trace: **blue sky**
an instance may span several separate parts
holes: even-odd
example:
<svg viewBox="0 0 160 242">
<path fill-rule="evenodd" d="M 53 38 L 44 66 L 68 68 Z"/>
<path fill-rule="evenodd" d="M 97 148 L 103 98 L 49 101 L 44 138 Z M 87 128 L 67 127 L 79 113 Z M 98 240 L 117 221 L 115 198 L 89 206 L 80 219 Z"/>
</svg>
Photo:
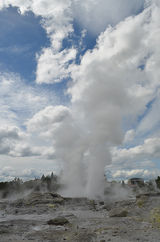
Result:
<svg viewBox="0 0 160 242">
<path fill-rule="evenodd" d="M 0 22 L 2 26 L 0 36 L 1 40 L 0 45 L 0 70 L 2 71 L 18 73 L 25 82 L 35 86 L 36 71 L 37 63 L 36 59 L 36 55 L 41 52 L 42 48 L 50 46 L 50 40 L 44 28 L 42 27 L 41 22 L 42 18 L 35 16 L 33 12 L 29 11 L 25 15 L 21 15 L 17 7 L 13 7 L 9 7 L 1 11 L 0 16 Z M 64 38 L 62 45 L 62 50 L 69 48 L 73 45 L 77 46 L 79 49 L 79 53 L 77 54 L 76 63 L 79 63 L 80 59 L 80 56 L 84 54 L 87 49 L 91 49 L 95 46 L 96 42 L 96 37 L 91 34 L 87 33 L 86 34 L 83 40 L 83 46 L 79 46 L 79 41 L 81 37 L 81 33 L 84 29 L 77 23 L 79 22 L 73 21 L 74 32 L 70 38 Z M 68 102 L 69 98 L 64 94 L 64 90 L 66 89 L 69 78 L 65 78 L 62 82 L 51 85 L 41 84 L 42 88 L 49 92 L 54 89 L 59 97 L 60 96 L 60 103 Z"/>
<path fill-rule="evenodd" d="M 1 29 L 0 36 L 1 40 L 0 45 L 0 56 L 1 70 L 7 70 L 5 71 L 20 73 L 21 77 L 30 81 L 34 81 L 35 77 L 36 63 L 35 54 L 40 51 L 43 46 L 49 46 L 49 39 L 46 34 L 45 31 L 40 24 L 41 18 L 36 16 L 31 12 L 29 12 L 25 15 L 21 15 L 16 7 L 10 7 L 0 12 L 0 19 Z"/>
<path fill-rule="evenodd" d="M 0 174 L 0 180 L 12 179 L 22 173 L 22 178 L 27 179 L 33 176 L 38 176 L 51 170 L 58 172 L 66 161 L 64 169 L 75 170 L 75 164 L 78 173 L 82 163 L 87 164 L 88 174 L 99 166 L 109 171 L 110 175 L 113 179 L 128 179 L 131 175 L 140 176 L 148 179 L 156 176 L 160 170 L 159 159 L 160 155 L 159 148 L 160 134 L 159 129 L 160 119 L 157 111 L 160 107 L 159 96 L 158 66 L 159 60 L 159 44 L 158 16 L 160 9 L 159 3 L 153 0 L 146 6 L 144 0 L 139 1 L 134 0 L 131 5 L 129 0 L 125 0 L 122 6 L 122 0 L 116 5 L 112 0 L 90 1 L 92 0 L 80 1 L 68 0 L 59 2 L 46 0 L 45 6 L 42 0 L 38 3 L 33 0 L 29 2 L 4 1 L 0 6 L 0 80 L 1 84 L 0 99 L 1 108 L 0 123 L 0 166 L 2 170 Z M 89 161 L 93 159 L 100 160 L 100 164 Z M 72 162 L 72 157 L 76 156 L 74 165 Z M 156 38 L 151 37 L 157 32 Z M 45 168 L 43 161 L 47 164 Z"/>
</svg>

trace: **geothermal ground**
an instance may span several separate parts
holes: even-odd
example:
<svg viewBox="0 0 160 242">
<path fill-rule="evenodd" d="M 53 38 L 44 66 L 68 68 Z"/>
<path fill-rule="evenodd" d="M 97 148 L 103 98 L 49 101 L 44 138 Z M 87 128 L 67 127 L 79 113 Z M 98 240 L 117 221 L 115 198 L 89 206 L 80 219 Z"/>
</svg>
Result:
<svg viewBox="0 0 160 242">
<path fill-rule="evenodd" d="M 160 197 L 158 193 L 146 194 L 142 194 L 136 197 L 129 198 L 125 200 L 110 202 L 106 199 L 102 200 L 90 200 L 86 198 L 65 198 L 55 193 L 46 193 L 34 192 L 22 198 L 11 200 L 4 199 L 0 201 L 0 241 L 4 242 L 13 241 L 35 241 L 39 242 L 50 241 L 57 242 L 61 241 L 78 242 L 89 242 L 94 241 L 98 242 L 111 241 L 120 241 L 125 242 L 130 241 L 144 241 L 155 242 L 160 241 Z"/>
</svg>

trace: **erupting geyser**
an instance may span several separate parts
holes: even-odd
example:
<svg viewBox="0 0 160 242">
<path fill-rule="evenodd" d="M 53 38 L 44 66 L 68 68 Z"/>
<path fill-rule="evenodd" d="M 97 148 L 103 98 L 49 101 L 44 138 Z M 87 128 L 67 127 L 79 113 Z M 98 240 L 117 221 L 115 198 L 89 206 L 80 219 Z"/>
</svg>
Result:
<svg viewBox="0 0 160 242">
<path fill-rule="evenodd" d="M 106 31 L 99 36 L 96 47 L 91 51 L 86 52 L 81 61 L 80 65 L 72 65 L 71 71 L 72 83 L 68 89 L 68 93 L 71 97 L 71 108 L 61 107 L 63 106 L 52 107 L 59 120 L 54 129 L 54 145 L 56 157 L 63 162 L 64 166 L 62 181 L 66 186 L 65 194 L 72 196 L 86 196 L 93 197 L 103 195 L 104 171 L 105 166 L 111 162 L 109 147 L 122 144 L 123 138 L 123 127 L 129 118 L 133 120 L 137 118 L 144 110 L 148 102 L 153 97 L 149 89 L 157 86 L 156 75 L 150 71 L 152 61 L 152 69 L 156 68 L 152 60 L 157 58 L 157 45 L 153 45 L 157 37 L 152 33 L 157 26 L 152 24 L 158 21 L 159 6 L 155 5 L 145 9 L 141 14 L 127 19 L 119 24 L 114 28 L 108 27 Z M 142 62 L 145 66 L 143 69 L 138 67 Z M 153 78 L 155 79 L 154 86 L 151 83 Z M 152 52 L 152 56 L 148 55 Z"/>
</svg>

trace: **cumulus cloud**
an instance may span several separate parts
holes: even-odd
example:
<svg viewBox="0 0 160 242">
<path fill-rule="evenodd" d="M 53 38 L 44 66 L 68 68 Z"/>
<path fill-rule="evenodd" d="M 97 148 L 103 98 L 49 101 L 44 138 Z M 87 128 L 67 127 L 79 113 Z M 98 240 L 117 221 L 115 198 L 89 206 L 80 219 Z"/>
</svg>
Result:
<svg viewBox="0 0 160 242">
<path fill-rule="evenodd" d="M 128 148 L 122 147 L 124 148 L 119 148 L 115 147 L 111 149 L 112 162 L 111 165 L 106 166 L 107 174 L 109 169 L 111 172 L 109 175 L 110 179 L 127 179 L 133 176 L 140 177 L 142 177 L 146 179 L 152 179 L 159 175 L 159 170 L 156 162 L 160 157 L 159 148 L 160 150 L 159 144 L 160 140 L 158 136 L 157 137 L 147 138 L 144 140 L 143 144 Z"/>
<path fill-rule="evenodd" d="M 93 32 L 99 33 L 105 30 L 108 24 L 111 25 L 115 25 L 122 20 L 123 20 L 128 16 L 136 14 L 143 8 L 145 0 L 134 0 L 131 2 L 128 0 L 118 0 L 120 1 L 112 0 L 101 0 L 97 2 L 96 0 L 88 0 L 84 1 L 74 0 L 63 0 L 59 1 L 57 0 L 53 1 L 49 0 L 46 1 L 42 0 L 38 1 L 32 0 L 23 1 L 17 0 L 6 0 L 1 2 L 0 7 L 1 9 L 9 6 L 9 5 L 17 7 L 23 15 L 27 11 L 31 11 L 35 14 L 43 17 L 43 25 L 47 32 L 50 36 L 52 41 L 52 46 L 59 49 L 61 42 L 69 33 L 73 31 L 72 24 L 73 19 L 79 21 L 82 26 Z"/>
<path fill-rule="evenodd" d="M 25 157 L 36 156 L 40 156 L 42 153 L 39 148 L 33 147 L 28 145 L 28 144 L 21 142 L 19 143 L 17 143 L 12 149 L 9 153 L 10 156 L 19 157 Z"/>
<path fill-rule="evenodd" d="M 36 156 L 40 156 L 42 153 L 41 149 L 38 147 L 33 147 L 29 145 L 26 138 L 27 138 L 27 134 L 26 133 L 21 131 L 18 127 L 14 126 L 1 126 L 0 131 L 0 153 L 1 155 L 5 155 L 17 157 L 23 157 Z"/>
<path fill-rule="evenodd" d="M 71 0 L 60 0 L 62 1 L 54 0 L 55 1 L 50 0 L 46 1 L 42 0 L 38 1 L 32 0 L 25 1 L 13 0 L 15 1 L 8 0 L 4 0 L 0 5 L 0 9 L 6 8 L 10 6 L 17 7 L 21 14 L 26 14 L 27 11 L 32 11 L 36 16 L 40 16 L 42 19 L 41 23 L 50 39 L 50 44 L 51 42 L 50 48 L 42 50 L 41 54 L 37 59 L 38 64 L 37 67 L 37 77 L 36 79 L 38 83 L 53 83 L 59 81 L 65 77 L 67 72 L 67 68 L 69 65 L 70 60 L 75 58 L 75 50 L 65 50 L 59 53 L 61 49 L 62 45 L 62 41 L 73 31 L 72 22 L 73 18 L 72 17 L 71 4 Z"/>
<path fill-rule="evenodd" d="M 140 169 L 134 169 L 130 170 L 118 170 L 113 173 L 112 176 L 113 179 L 126 180 L 130 179 L 128 178 L 139 177 L 146 179 L 144 180 L 149 180 L 155 178 L 159 175 L 160 171 L 160 170 L 155 169 L 157 170 Z"/>
<path fill-rule="evenodd" d="M 28 11 L 32 11 L 36 16 L 41 16 L 42 18 L 41 23 L 50 39 L 51 46 L 43 50 L 37 59 L 37 68 L 36 75 L 37 73 L 36 81 L 39 83 L 52 83 L 61 81 L 69 73 L 70 61 L 75 59 L 76 55 L 76 51 L 72 48 L 67 50 L 61 51 L 62 45 L 63 40 L 68 37 L 74 31 L 73 26 L 73 22 L 78 21 L 82 29 L 84 28 L 93 33 L 99 34 L 101 32 L 105 30 L 108 25 L 116 25 L 119 21 L 123 20 L 128 16 L 133 15 L 137 13 L 142 9 L 144 4 L 144 0 L 132 0 L 132 3 L 128 0 L 118 0 L 118 4 L 116 0 L 102 0 L 98 1 L 92 0 L 81 1 L 77 0 L 60 0 L 62 1 L 54 0 L 55 1 L 49 0 L 46 1 L 42 0 L 29 0 L 25 1 L 15 0 L 6 0 L 1 2 L 0 9 L 6 8 L 10 6 L 17 7 L 22 15 Z"/>
<path fill-rule="evenodd" d="M 114 26 L 118 23 L 123 20 L 128 16 L 137 14 L 144 6 L 144 0 L 132 0 L 134 1 L 126 0 L 98 0 L 100 1 L 92 0 L 75 0 L 77 1 L 73 1 L 73 12 L 74 16 L 79 23 L 85 28 L 93 34 L 98 34 L 106 29 L 107 26 L 110 25 Z"/>
<path fill-rule="evenodd" d="M 4 126 L 0 128 L 0 140 L 7 139 L 16 139 L 16 140 L 20 138 L 21 136 L 21 134 L 18 128 L 17 127 L 9 126 L 11 127 L 7 126 Z"/>
<path fill-rule="evenodd" d="M 40 131 L 44 132 L 51 131 L 52 129 L 54 130 L 56 126 L 63 122 L 65 120 L 70 117 L 70 112 L 69 108 L 59 105 L 61 106 L 48 106 L 37 113 L 27 122 L 27 127 L 30 132 L 35 131 L 39 132 Z"/>
<path fill-rule="evenodd" d="M 70 0 L 63 0 L 59 1 L 57 0 L 53 1 L 49 0 L 47 1 L 41 0 L 37 1 L 33 0 L 24 1 L 16 0 L 12 1 L 10 0 L 6 0 L 1 3 L 0 8 L 5 8 L 11 6 L 20 8 L 19 9 L 20 13 L 24 14 L 28 11 L 32 11 L 35 15 L 40 16 L 44 19 L 43 20 L 42 23 L 47 32 L 47 33 L 51 38 L 52 44 L 55 48 L 59 49 L 61 45 L 61 41 L 67 36 L 70 31 L 72 31 L 72 26 L 70 23 L 71 19 L 70 8 Z"/>
<path fill-rule="evenodd" d="M 21 79 L 18 75 L 11 73 L 0 73 L 0 82 L 1 86 L 0 93 L 0 98 L 1 112 L 0 121 L 1 125 L 4 124 L 13 125 L 17 126 L 22 125 L 26 118 L 28 118 L 32 116 L 41 109 L 50 103 L 56 103 L 58 99 L 57 98 L 53 90 L 52 95 L 52 96 L 48 93 L 45 92 L 45 89 L 42 90 L 41 88 L 36 86 L 34 87 L 27 85 L 24 80 Z"/>
<path fill-rule="evenodd" d="M 10 150 L 12 150 L 15 144 L 15 142 L 17 142 L 22 136 L 22 134 L 18 128 L 13 126 L 4 126 L 0 128 L 0 154 L 9 154 Z"/>
<path fill-rule="evenodd" d="M 50 95 L 46 90 L 36 86 L 32 87 L 26 84 L 18 75 L 11 73 L 0 73 L 0 81 L 1 85 L 0 94 L 0 103 L 1 107 L 0 124 L 0 151 L 1 155 L 4 154 L 11 156 L 20 157 L 34 156 L 43 155 L 42 148 L 43 147 L 39 148 L 39 143 L 34 139 L 30 133 L 26 132 L 26 128 L 25 123 L 29 119 L 36 113 L 40 110 L 45 107 L 49 104 L 56 103 L 57 99 L 53 91 Z M 45 148 L 49 148 L 44 146 L 44 154 L 45 152 Z"/>
<path fill-rule="evenodd" d="M 130 161 L 134 161 L 140 159 L 142 159 L 140 160 L 151 158 L 149 159 L 156 158 L 160 158 L 160 138 L 158 137 L 154 137 L 152 138 L 147 138 L 142 145 L 138 145 L 134 147 L 126 149 L 127 148 L 120 148 L 122 149 L 114 148 L 112 151 L 113 158 L 113 162 L 124 161 L 126 160 L 127 162 Z"/>
<path fill-rule="evenodd" d="M 42 53 L 37 58 L 38 62 L 36 74 L 36 82 L 39 83 L 54 83 L 62 81 L 63 79 L 68 77 L 70 73 L 69 62 L 70 62 L 76 58 L 76 49 L 70 49 L 64 50 L 58 53 L 55 53 L 54 49 L 50 48 L 45 48 L 47 49 L 43 49 Z"/>
<path fill-rule="evenodd" d="M 63 154 L 63 149 L 67 151 L 67 149 L 65 146 L 65 142 L 71 142 L 73 137 L 71 132 L 71 138 L 67 137 L 66 134 L 69 131 L 65 130 L 65 129 L 69 129 L 67 124 L 73 125 L 72 120 L 72 116 L 71 111 L 68 107 L 60 105 L 58 106 L 48 106 L 37 113 L 30 119 L 26 122 L 27 131 L 29 136 L 30 144 L 33 144 L 32 153 L 33 151 L 34 155 L 38 154 L 49 159 L 55 160 L 57 159 L 61 161 L 62 161 L 62 157 L 60 160 L 56 153 L 60 153 L 56 147 L 55 149 L 55 144 L 58 140 L 59 138 L 62 139 L 60 146 L 60 148 Z M 57 133 L 58 130 L 63 130 L 61 134 L 58 131 L 58 136 Z M 36 144 L 39 146 L 35 147 L 35 145 Z M 64 124 L 66 125 L 65 128 L 64 128 Z M 55 151 L 56 148 L 56 152 Z"/>
</svg>

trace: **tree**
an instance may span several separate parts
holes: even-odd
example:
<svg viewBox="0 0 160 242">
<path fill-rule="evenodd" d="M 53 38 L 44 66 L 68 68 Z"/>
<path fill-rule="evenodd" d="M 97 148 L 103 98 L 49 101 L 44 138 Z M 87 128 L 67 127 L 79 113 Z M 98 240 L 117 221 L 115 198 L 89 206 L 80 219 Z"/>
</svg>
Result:
<svg viewBox="0 0 160 242">
<path fill-rule="evenodd" d="M 159 175 L 155 181 L 158 189 L 159 188 L 160 190 L 160 176 Z"/>
<path fill-rule="evenodd" d="M 54 178 L 54 175 L 52 171 L 51 176 L 51 180 L 55 179 Z"/>
<path fill-rule="evenodd" d="M 41 178 L 41 181 L 44 181 L 45 179 L 44 173 Z"/>
</svg>

